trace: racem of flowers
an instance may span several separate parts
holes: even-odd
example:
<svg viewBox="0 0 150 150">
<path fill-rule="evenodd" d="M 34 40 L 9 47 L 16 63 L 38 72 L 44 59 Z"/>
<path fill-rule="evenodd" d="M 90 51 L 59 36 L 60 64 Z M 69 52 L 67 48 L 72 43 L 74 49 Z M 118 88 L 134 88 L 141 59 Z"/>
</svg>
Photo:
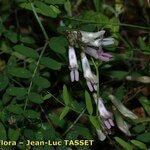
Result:
<svg viewBox="0 0 150 150">
<path fill-rule="evenodd" d="M 97 60 L 104 62 L 108 62 L 112 60 L 113 56 L 109 53 L 104 52 L 102 48 L 105 46 L 113 45 L 114 43 L 114 38 L 111 37 L 105 38 L 104 37 L 105 32 L 106 31 L 102 30 L 97 32 L 76 31 L 68 31 L 69 48 L 68 52 L 69 58 L 69 65 L 71 82 L 78 81 L 79 81 L 79 75 L 77 58 L 75 49 L 76 47 L 80 49 L 81 49 L 81 54 L 80 52 L 83 75 L 86 80 L 87 86 L 90 92 L 92 92 L 95 103 L 97 106 L 99 116 L 99 120 L 101 123 L 101 127 L 100 129 L 96 129 L 97 131 L 98 138 L 102 141 L 106 139 L 107 134 L 111 134 L 111 128 L 115 126 L 114 120 L 113 117 L 114 116 L 117 125 L 120 130 L 128 136 L 130 136 L 129 126 L 126 121 L 121 117 L 123 116 L 132 119 L 137 119 L 137 116 L 129 110 L 119 101 L 112 95 L 108 96 L 111 101 L 113 105 L 113 113 L 107 110 L 104 103 L 103 99 L 100 97 L 98 97 L 96 93 L 98 89 L 97 87 L 98 83 L 98 79 L 99 77 L 92 72 L 87 56 L 88 55 L 96 59 Z"/>
</svg>

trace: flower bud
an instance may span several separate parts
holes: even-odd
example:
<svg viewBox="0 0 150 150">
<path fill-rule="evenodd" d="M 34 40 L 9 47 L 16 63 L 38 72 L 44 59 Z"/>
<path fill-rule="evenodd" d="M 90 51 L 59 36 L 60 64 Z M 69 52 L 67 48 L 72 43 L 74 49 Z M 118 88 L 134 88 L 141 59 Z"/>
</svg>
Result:
<svg viewBox="0 0 150 150">
<path fill-rule="evenodd" d="M 126 117 L 130 118 L 131 119 L 137 119 L 138 117 L 132 112 L 123 105 L 120 101 L 115 98 L 115 96 L 111 95 L 109 95 L 109 97 L 111 101 L 114 105 L 120 112 L 120 113 Z"/>
<path fill-rule="evenodd" d="M 128 76 L 127 75 L 126 80 L 133 81 L 137 81 L 142 83 L 149 84 L 150 82 L 150 77 L 148 76 L 144 76 L 136 77 Z"/>
<path fill-rule="evenodd" d="M 125 122 L 120 114 L 116 109 L 115 107 L 114 110 L 115 114 L 114 112 L 115 116 L 116 122 L 119 129 L 128 136 L 131 136 L 131 134 L 129 130 L 129 125 Z"/>
</svg>

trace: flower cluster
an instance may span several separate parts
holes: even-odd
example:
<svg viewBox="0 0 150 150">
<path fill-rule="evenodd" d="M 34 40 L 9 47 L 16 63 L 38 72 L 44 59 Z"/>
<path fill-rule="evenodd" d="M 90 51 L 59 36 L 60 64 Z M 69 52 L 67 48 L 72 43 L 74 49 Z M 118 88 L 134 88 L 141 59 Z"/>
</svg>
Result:
<svg viewBox="0 0 150 150">
<path fill-rule="evenodd" d="M 89 62 L 86 55 L 87 54 L 95 58 L 106 62 L 111 60 L 112 56 L 111 54 L 106 53 L 102 50 L 102 46 L 105 46 L 112 45 L 114 42 L 113 38 L 103 38 L 105 31 L 103 30 L 96 32 L 88 32 L 82 31 L 78 32 L 76 31 L 72 31 L 72 33 L 75 37 L 77 40 L 80 32 L 81 38 L 80 42 L 83 44 L 84 44 L 84 51 L 83 49 L 81 53 L 81 57 L 82 67 L 85 80 L 86 78 L 87 85 L 90 91 L 92 92 L 97 90 L 97 84 L 98 80 L 96 75 L 92 72 L 90 67 Z M 75 49 L 73 46 L 69 46 L 69 68 L 71 72 L 70 73 L 70 77 L 72 82 L 77 81 L 79 80 L 79 76 L 78 67 L 77 58 L 76 54 Z"/>
<path fill-rule="evenodd" d="M 109 95 L 109 99 L 110 99 L 113 105 L 113 107 L 116 123 L 119 129 L 128 136 L 131 136 L 129 129 L 129 125 L 127 123 L 122 117 L 122 115 L 127 118 L 132 119 L 137 119 L 138 117 L 124 106 L 121 102 L 116 99 L 115 96 L 111 95 Z M 99 138 L 101 141 L 105 140 L 106 136 L 106 134 L 110 134 L 111 133 L 110 129 L 114 126 L 114 122 L 112 118 L 112 113 L 107 110 L 102 99 L 103 98 L 97 98 L 96 94 L 93 94 L 93 96 L 98 107 L 98 110 L 101 118 L 99 119 L 101 120 L 103 124 L 102 125 L 102 131 L 101 129 L 97 129 L 97 133 Z"/>
<path fill-rule="evenodd" d="M 97 91 L 98 78 L 92 71 L 87 57 L 86 54 L 98 60 L 100 60 L 106 62 L 112 60 L 112 55 L 103 51 L 102 47 L 114 44 L 114 39 L 110 37 L 106 38 L 103 38 L 105 32 L 106 31 L 103 30 L 96 32 L 74 31 L 70 32 L 70 36 L 69 41 L 70 41 L 70 45 L 74 45 L 73 46 L 69 46 L 69 61 L 70 77 L 72 82 L 77 81 L 79 81 L 79 75 L 77 58 L 75 50 L 76 41 L 80 43 L 81 45 L 82 46 L 78 45 L 78 47 L 82 47 L 81 56 L 81 61 L 83 72 L 84 78 L 86 79 L 87 87 L 89 88 L 90 92 L 94 92 Z M 98 109 L 99 117 L 100 122 L 102 123 L 101 128 L 102 129 L 97 129 L 97 133 L 99 138 L 101 141 L 105 140 L 106 136 L 106 134 L 110 134 L 111 133 L 111 129 L 114 125 L 113 116 L 113 114 L 107 110 L 101 97 L 97 97 L 97 93 L 93 93 L 93 96 Z M 131 119 L 135 119 L 138 117 L 137 116 L 127 109 L 122 103 L 115 99 L 114 95 L 109 95 L 109 97 L 114 106 L 113 105 L 113 109 L 115 113 L 115 117 L 117 125 L 121 131 L 125 133 L 126 135 L 130 136 L 130 133 L 128 124 L 123 120 L 121 115 L 123 115 Z M 75 36 L 71 39 L 70 39 L 72 35 Z"/>
</svg>

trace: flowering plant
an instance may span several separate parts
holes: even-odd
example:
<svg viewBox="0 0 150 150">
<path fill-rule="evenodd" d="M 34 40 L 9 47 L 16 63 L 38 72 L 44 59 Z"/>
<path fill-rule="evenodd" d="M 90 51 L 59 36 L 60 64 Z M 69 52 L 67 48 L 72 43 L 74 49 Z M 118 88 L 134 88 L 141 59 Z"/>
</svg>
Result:
<svg viewBox="0 0 150 150">
<path fill-rule="evenodd" d="M 150 118 L 149 83 L 150 85 L 149 68 L 149 57 L 150 53 L 149 40 L 149 19 L 148 15 L 149 7 L 149 0 L 130 1 L 114 0 L 116 1 L 92 0 L 7 0 L 0 0 L 0 149 L 13 150 L 79 150 L 83 149 L 88 150 L 116 150 L 120 149 L 131 150 L 136 149 L 148 150 L 150 147 L 150 125 L 149 127 Z M 134 11 L 131 11 L 133 7 Z"/>
<path fill-rule="evenodd" d="M 82 66 L 84 77 L 86 80 L 86 82 L 90 92 L 93 93 L 93 97 L 97 106 L 96 105 L 98 112 L 99 119 L 101 123 L 100 128 L 102 129 L 97 129 L 97 132 L 99 139 L 103 141 L 106 137 L 105 134 L 109 133 L 110 134 L 111 133 L 110 128 L 111 130 L 111 127 L 115 126 L 113 119 L 113 114 L 107 110 L 102 99 L 99 94 L 99 88 L 96 87 L 98 86 L 99 87 L 99 76 L 94 74 L 91 70 L 91 68 L 88 59 L 86 55 L 87 54 L 102 62 L 109 62 L 114 57 L 111 54 L 103 52 L 102 47 L 104 46 L 108 46 L 114 44 L 114 39 L 112 38 L 103 38 L 105 32 L 106 31 L 102 30 L 97 32 L 73 31 L 69 33 L 75 36 L 74 41 L 74 46 L 78 45 L 80 48 L 82 44 L 81 54 L 81 58 Z M 115 97 L 113 95 L 109 95 L 110 101 L 111 99 L 113 106 L 114 104 L 113 108 L 116 112 L 118 108 L 118 111 L 116 115 L 116 120 L 118 128 L 128 136 L 132 135 L 130 133 L 128 124 L 122 119 L 121 114 L 127 117 L 131 119 L 137 119 L 138 117 L 133 113 L 126 108 L 122 103 L 117 101 Z M 69 46 L 69 67 L 71 71 L 70 74 L 71 80 L 72 82 L 77 81 L 79 81 L 79 76 L 77 58 L 75 51 L 75 47 Z M 68 39 L 70 44 L 71 45 L 71 41 L 73 40 Z M 80 37 L 79 40 L 77 35 L 77 33 L 78 35 L 79 33 Z M 70 35 L 67 37 L 71 37 Z M 78 43 L 75 42 L 77 41 Z M 119 112 L 121 113 L 120 115 Z"/>
</svg>

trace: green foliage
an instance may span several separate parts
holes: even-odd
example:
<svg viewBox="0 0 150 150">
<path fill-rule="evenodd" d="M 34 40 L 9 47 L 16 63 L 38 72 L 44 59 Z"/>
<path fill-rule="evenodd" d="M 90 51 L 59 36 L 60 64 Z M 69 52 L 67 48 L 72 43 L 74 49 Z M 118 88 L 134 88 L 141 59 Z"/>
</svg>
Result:
<svg viewBox="0 0 150 150">
<path fill-rule="evenodd" d="M 149 127 L 150 118 L 149 85 L 142 82 L 132 81 L 126 81 L 126 76 L 139 77 L 145 76 L 149 79 L 150 70 L 149 69 L 149 62 L 150 46 L 148 43 L 148 17 L 146 13 L 150 9 L 143 5 L 138 6 L 138 12 L 141 12 L 138 17 L 130 13 L 130 9 L 132 10 L 134 3 L 130 2 L 126 6 L 121 0 L 111 1 L 94 0 L 90 1 L 82 0 L 75 1 L 71 0 L 15 0 L 11 1 L 7 0 L 1 0 L 0 3 L 0 96 L 0 140 L 15 140 L 16 142 L 29 140 L 46 141 L 50 140 L 54 141 L 67 139 L 71 140 L 92 139 L 96 142 L 91 147 L 81 146 L 29 146 L 18 144 L 15 148 L 14 146 L 4 147 L 0 146 L 0 149 L 5 149 L 12 150 L 17 149 L 22 150 L 26 149 L 41 150 L 67 150 L 70 148 L 79 150 L 84 149 L 88 150 L 100 148 L 111 149 L 123 149 L 128 150 L 137 149 L 141 149 L 145 150 L 149 148 L 150 138 L 150 125 Z M 87 55 L 91 67 L 91 71 L 98 76 L 99 80 L 97 84 L 99 87 L 99 91 L 90 92 L 87 87 L 82 70 L 80 53 L 85 51 L 87 44 L 81 42 L 80 30 L 91 32 L 96 32 L 102 30 L 106 30 L 103 38 L 112 37 L 115 39 L 115 44 L 108 47 L 102 47 L 105 53 L 105 50 L 113 55 L 113 59 L 109 62 L 103 62 L 93 58 L 91 62 L 91 56 Z M 114 106 L 118 109 L 122 122 L 126 122 L 130 124 L 131 138 L 123 134 L 117 133 L 118 128 L 114 119 L 115 126 L 108 130 L 105 126 L 104 121 L 110 121 L 108 117 L 99 116 L 93 96 L 96 93 L 103 98 L 108 109 L 114 118 Z M 77 57 L 78 68 L 80 76 L 80 81 L 71 83 L 70 79 L 70 65 L 68 59 L 68 46 L 74 46 Z M 97 137 L 95 132 L 99 129 L 110 138 L 103 143 L 98 141 L 99 135 Z M 142 110 L 138 118 L 128 108 L 133 111 Z M 115 95 L 116 99 L 110 100 L 109 94 Z M 91 76 L 85 80 L 91 80 L 92 85 L 94 80 Z M 125 23 L 131 21 L 131 25 Z M 71 31 L 79 31 L 77 34 Z M 136 15 L 136 6 L 134 9 Z M 69 36 L 70 32 L 74 34 Z M 74 45 L 69 42 L 73 41 Z M 72 71 L 74 73 L 74 65 Z M 108 134 L 112 131 L 112 135 Z"/>
<path fill-rule="evenodd" d="M 93 0 L 94 5 L 96 9 L 96 11 L 99 11 L 100 9 L 101 4 L 100 6 L 101 2 L 98 0 Z"/>
<path fill-rule="evenodd" d="M 119 31 L 119 21 L 118 19 L 114 17 L 115 18 L 110 19 L 105 15 L 99 12 L 89 11 L 85 11 L 83 15 L 83 20 L 88 21 L 86 22 L 91 22 L 91 24 L 94 23 L 96 27 L 101 28 L 108 28 L 114 33 Z M 98 4 L 97 7 L 99 7 Z"/>
<path fill-rule="evenodd" d="M 112 77 L 117 79 L 120 80 L 124 79 L 128 74 L 128 72 L 124 71 L 111 71 L 111 75 Z"/>
<path fill-rule="evenodd" d="M 17 104 L 9 104 L 11 105 L 7 106 L 7 111 L 11 113 L 21 115 L 23 112 L 23 110 L 21 106 Z"/>
<path fill-rule="evenodd" d="M 27 89 L 19 87 L 10 87 L 6 90 L 7 94 L 8 94 L 12 96 L 21 97 L 26 95 L 27 93 Z"/>
<path fill-rule="evenodd" d="M 50 83 L 46 78 L 40 76 L 36 76 L 35 78 L 34 76 L 33 83 L 34 83 L 38 86 L 42 88 L 49 88 L 51 84 Z"/>
<path fill-rule="evenodd" d="M 65 122 L 62 118 L 60 121 L 60 117 L 56 114 L 49 114 L 49 118 L 52 120 L 53 124 L 54 124 L 62 128 L 65 126 Z"/>
<path fill-rule="evenodd" d="M 99 129 L 100 127 L 99 121 L 97 117 L 95 116 L 89 116 L 90 121 L 96 129 Z"/>
<path fill-rule="evenodd" d="M 40 14 L 41 12 L 41 14 L 49 17 L 56 18 L 59 13 L 60 13 L 59 9 L 58 9 L 54 6 L 51 5 L 49 6 L 42 2 L 38 1 L 37 2 L 36 0 L 35 5 L 39 11 Z"/>
<path fill-rule="evenodd" d="M 15 129 L 9 128 L 8 131 L 8 136 L 9 140 L 16 141 L 18 140 L 20 133 L 20 129 Z"/>
<path fill-rule="evenodd" d="M 64 108 L 62 112 L 61 111 L 60 120 L 61 120 L 66 116 L 69 111 L 70 110 L 68 106 L 64 107 Z"/>
<path fill-rule="evenodd" d="M 64 4 L 65 0 L 44 0 L 45 3 L 50 4 Z"/>
<path fill-rule="evenodd" d="M 6 140 L 7 138 L 7 136 L 6 131 L 4 126 L 0 121 L 0 139 Z"/>
<path fill-rule="evenodd" d="M 34 92 L 30 92 L 29 96 L 29 100 L 34 103 L 39 104 L 41 104 L 43 102 L 42 98 L 39 94 Z"/>
<path fill-rule="evenodd" d="M 40 117 L 40 115 L 37 111 L 31 110 L 28 110 L 24 111 L 24 116 L 27 118 L 32 119 L 36 119 Z"/>
<path fill-rule="evenodd" d="M 122 139 L 118 137 L 115 137 L 116 142 L 120 144 L 125 150 L 133 150 L 133 147 L 131 146 L 132 145 Z"/>
<path fill-rule="evenodd" d="M 138 42 L 139 45 L 141 50 L 142 50 L 144 54 L 149 55 L 150 53 L 150 45 L 147 45 L 142 37 L 139 37 Z"/>
<path fill-rule="evenodd" d="M 66 86 L 64 84 L 63 89 L 63 99 L 66 105 L 69 105 L 70 101 L 69 94 Z"/>
<path fill-rule="evenodd" d="M 142 105 L 149 116 L 150 116 L 150 101 L 145 97 L 140 97 L 140 100 L 139 100 Z"/>
<path fill-rule="evenodd" d="M 137 140 L 141 141 L 145 143 L 150 143 L 150 137 L 149 139 L 150 135 L 150 132 L 146 132 L 142 134 L 137 136 Z"/>
<path fill-rule="evenodd" d="M 8 72 L 10 74 L 15 77 L 24 78 L 31 78 L 32 75 L 30 71 L 26 69 L 19 67 L 13 67 L 9 69 Z"/>
<path fill-rule="evenodd" d="M 93 111 L 93 108 L 91 99 L 90 94 L 86 91 L 85 90 L 85 95 L 86 107 L 87 109 L 89 114 L 92 115 Z"/>
<path fill-rule="evenodd" d="M 36 7 L 36 9 L 35 7 L 36 12 L 48 17 L 56 18 L 57 16 L 60 12 L 60 11 L 56 6 L 52 5 L 50 5 L 50 6 L 46 4 L 43 2 L 39 1 L 35 1 L 35 3 L 34 3 Z M 21 2 L 20 7 L 30 10 L 32 10 L 31 4 L 29 3 L 22 3 Z"/>
<path fill-rule="evenodd" d="M 60 70 L 61 66 L 61 63 L 60 63 L 53 59 L 48 57 L 42 57 L 40 63 L 46 67 L 53 70 Z"/>
<path fill-rule="evenodd" d="M 66 38 L 62 37 L 55 37 L 51 38 L 49 43 L 50 45 L 50 47 L 54 52 L 62 54 L 66 52 L 66 47 L 68 44 Z"/>
<path fill-rule="evenodd" d="M 46 100 L 52 97 L 52 95 L 53 94 L 49 93 L 45 95 L 44 94 L 43 100 Z"/>
<path fill-rule="evenodd" d="M 70 0 L 66 0 L 65 4 L 64 2 L 64 7 L 66 11 L 68 16 L 72 16 L 72 13 L 71 8 L 72 10 Z"/>
<path fill-rule="evenodd" d="M 22 45 L 15 45 L 13 48 L 15 51 L 27 57 L 34 58 L 32 59 L 37 59 L 39 56 L 37 52 L 33 49 Z"/>
<path fill-rule="evenodd" d="M 147 150 L 147 148 L 145 144 L 137 140 L 131 140 L 131 143 L 138 147 L 139 148 L 145 150 Z"/>
<path fill-rule="evenodd" d="M 5 89 L 9 82 L 8 77 L 2 74 L 0 74 L 0 87 L 1 91 L 3 89 Z"/>
<path fill-rule="evenodd" d="M 136 125 L 133 129 L 133 131 L 137 132 L 135 133 L 140 133 L 145 131 L 146 125 L 144 124 L 138 124 L 140 125 Z"/>
</svg>

